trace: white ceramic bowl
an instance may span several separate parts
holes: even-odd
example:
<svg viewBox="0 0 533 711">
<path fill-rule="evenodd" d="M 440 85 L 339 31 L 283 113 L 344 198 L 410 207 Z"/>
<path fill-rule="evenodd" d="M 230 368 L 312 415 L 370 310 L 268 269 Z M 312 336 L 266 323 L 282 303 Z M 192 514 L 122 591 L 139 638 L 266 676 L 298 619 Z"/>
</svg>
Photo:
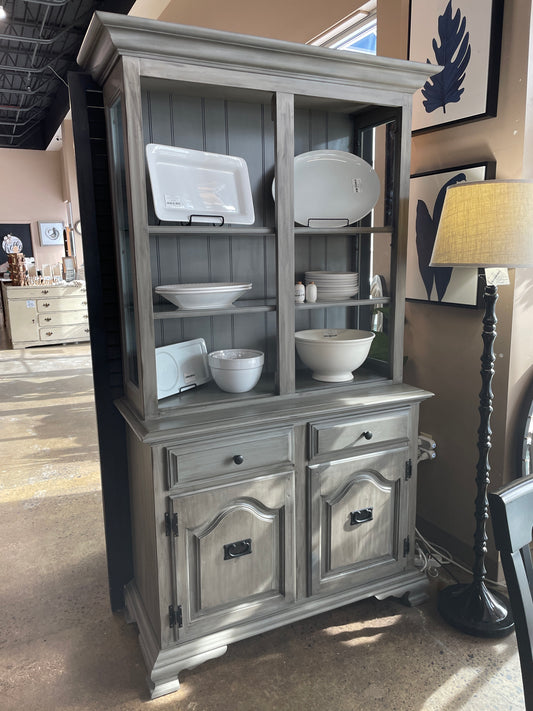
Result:
<svg viewBox="0 0 533 711">
<path fill-rule="evenodd" d="M 313 371 L 312 375 L 313 379 L 328 382 L 345 382 L 353 379 L 353 372 L 363 364 L 367 357 L 375 334 L 369 331 L 350 329 L 312 329 L 295 333 L 296 350 L 303 363 Z"/>
<path fill-rule="evenodd" d="M 155 287 L 155 292 L 180 308 L 185 310 L 200 309 L 217 309 L 230 307 L 237 298 L 252 288 L 252 283 L 193 283 L 189 284 L 178 284 Z"/>
<path fill-rule="evenodd" d="M 226 349 L 212 352 L 208 354 L 208 361 L 213 378 L 218 386 L 226 392 L 239 393 L 248 391 L 255 387 L 260 378 L 264 362 L 264 355 L 261 351 L 246 349 Z"/>
</svg>

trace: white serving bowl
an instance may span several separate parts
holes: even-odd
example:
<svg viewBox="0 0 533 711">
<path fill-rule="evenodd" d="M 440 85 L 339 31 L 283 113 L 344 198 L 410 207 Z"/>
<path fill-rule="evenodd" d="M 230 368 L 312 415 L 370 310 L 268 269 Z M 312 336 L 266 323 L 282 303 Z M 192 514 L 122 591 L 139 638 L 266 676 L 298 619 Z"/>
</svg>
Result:
<svg viewBox="0 0 533 711">
<path fill-rule="evenodd" d="M 189 284 L 176 284 L 155 287 L 155 292 L 180 308 L 185 310 L 200 309 L 218 309 L 230 307 L 237 298 L 252 288 L 252 283 L 193 283 Z"/>
<path fill-rule="evenodd" d="M 353 380 L 353 372 L 363 364 L 367 357 L 375 334 L 369 331 L 350 329 L 311 329 L 295 333 L 296 350 L 303 363 L 313 371 L 312 375 L 313 379 L 328 382 L 344 382 Z"/>
<path fill-rule="evenodd" d="M 247 349 L 226 349 L 212 352 L 208 354 L 208 361 L 213 378 L 218 386 L 226 392 L 239 393 L 246 392 L 254 388 L 260 378 L 264 362 L 264 355 L 262 351 Z"/>
</svg>

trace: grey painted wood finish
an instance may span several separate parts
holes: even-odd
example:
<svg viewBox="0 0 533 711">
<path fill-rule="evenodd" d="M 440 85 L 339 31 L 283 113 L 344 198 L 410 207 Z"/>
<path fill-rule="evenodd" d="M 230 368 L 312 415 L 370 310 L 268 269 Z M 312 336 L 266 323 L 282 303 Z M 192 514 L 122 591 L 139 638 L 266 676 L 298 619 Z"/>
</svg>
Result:
<svg viewBox="0 0 533 711">
<path fill-rule="evenodd" d="M 106 14 L 95 14 L 78 59 L 104 87 L 111 125 L 120 118 L 120 130 L 111 131 L 116 185 L 118 252 L 123 297 L 125 398 L 117 404 L 129 428 L 130 467 L 135 577 L 125 591 L 128 612 L 137 625 L 153 698 L 178 689 L 178 672 L 224 653 L 227 643 L 364 597 L 411 594 L 413 601 L 422 601 L 425 579 L 414 569 L 414 553 L 407 543 L 414 534 L 418 404 L 430 394 L 402 384 L 404 294 L 411 96 L 433 68 L 422 65 Z M 248 166 L 256 218 L 254 226 L 159 224 L 154 212 L 143 152 L 149 142 L 244 157 Z M 373 216 L 347 228 L 315 230 L 294 224 L 294 155 L 321 148 L 357 152 L 380 167 L 384 196 Z M 222 392 L 212 384 L 157 402 L 154 352 L 158 346 L 204 337 L 208 349 L 248 347 L 264 350 L 266 367 L 255 390 L 238 396 Z M 294 331 L 307 328 L 369 328 L 375 303 L 389 308 L 388 357 L 371 357 L 350 384 L 318 384 L 295 355 Z M 177 310 L 153 293 L 158 284 L 250 280 L 254 288 L 232 308 L 202 312 Z M 360 297 L 340 303 L 294 304 L 294 284 L 309 270 L 357 271 L 360 276 Z M 372 250 L 379 250 L 389 291 L 378 303 L 369 299 Z"/>
<path fill-rule="evenodd" d="M 404 483 L 408 448 L 386 451 L 308 467 L 309 475 L 311 522 L 311 549 L 314 553 L 310 567 L 311 593 L 316 594 L 325 591 L 337 591 L 355 586 L 369 577 L 369 570 L 373 579 L 390 575 L 407 566 L 401 545 L 406 535 L 406 520 L 400 513 L 405 503 Z"/>
</svg>

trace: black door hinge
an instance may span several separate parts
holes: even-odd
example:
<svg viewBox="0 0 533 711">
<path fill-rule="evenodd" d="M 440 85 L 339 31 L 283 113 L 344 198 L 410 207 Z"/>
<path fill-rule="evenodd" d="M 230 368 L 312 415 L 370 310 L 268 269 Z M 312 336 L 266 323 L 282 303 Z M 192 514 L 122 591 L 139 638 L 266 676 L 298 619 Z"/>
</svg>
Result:
<svg viewBox="0 0 533 711">
<path fill-rule="evenodd" d="M 183 626 L 182 609 L 181 605 L 177 605 L 175 609 L 173 605 L 169 605 L 169 627 L 172 628 L 176 627 L 180 628 Z"/>
<path fill-rule="evenodd" d="M 403 546 L 403 555 L 405 558 L 408 554 L 410 550 L 410 545 L 409 536 L 408 536 L 404 539 Z"/>
<path fill-rule="evenodd" d="M 408 459 L 405 464 L 405 480 L 409 480 L 412 476 L 412 460 Z"/>
<path fill-rule="evenodd" d="M 179 534 L 177 513 L 173 513 L 171 518 L 170 513 L 166 512 L 165 515 L 165 535 L 170 536 L 172 532 L 174 537 L 177 537 Z"/>
</svg>

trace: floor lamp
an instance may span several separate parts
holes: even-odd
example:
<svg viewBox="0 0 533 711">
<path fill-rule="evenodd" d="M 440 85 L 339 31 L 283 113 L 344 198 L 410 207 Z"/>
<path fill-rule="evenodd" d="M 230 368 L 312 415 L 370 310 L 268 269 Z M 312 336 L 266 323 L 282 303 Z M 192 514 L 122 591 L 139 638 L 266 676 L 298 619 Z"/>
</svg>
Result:
<svg viewBox="0 0 533 711">
<path fill-rule="evenodd" d="M 462 183 L 448 188 L 440 220 L 430 266 L 476 267 L 480 268 L 533 266 L 533 181 L 487 181 Z M 469 583 L 448 586 L 439 593 L 438 606 L 441 615 L 449 624 L 469 634 L 485 637 L 501 637 L 513 631 L 514 625 L 508 601 L 502 595 L 488 590 L 485 583 L 486 527 L 488 512 L 487 488 L 489 483 L 489 452 L 491 445 L 492 381 L 495 357 L 493 348 L 496 322 L 495 306 L 498 295 L 497 285 L 487 280 L 484 295 L 485 311 L 482 337 L 484 345 L 481 361 L 480 424 L 478 431 L 477 495 L 475 501 L 475 520 L 473 580 Z"/>
</svg>

